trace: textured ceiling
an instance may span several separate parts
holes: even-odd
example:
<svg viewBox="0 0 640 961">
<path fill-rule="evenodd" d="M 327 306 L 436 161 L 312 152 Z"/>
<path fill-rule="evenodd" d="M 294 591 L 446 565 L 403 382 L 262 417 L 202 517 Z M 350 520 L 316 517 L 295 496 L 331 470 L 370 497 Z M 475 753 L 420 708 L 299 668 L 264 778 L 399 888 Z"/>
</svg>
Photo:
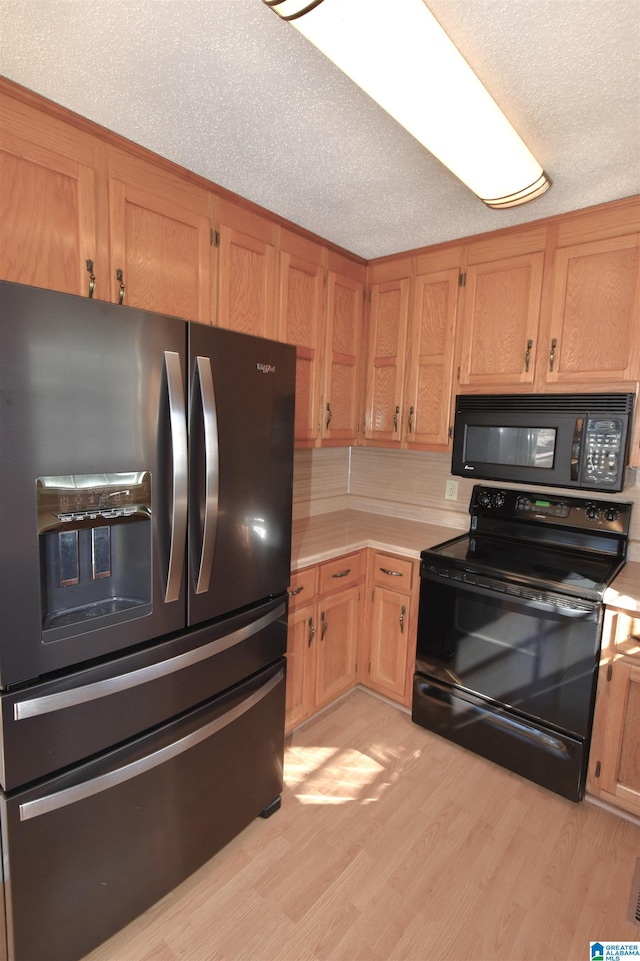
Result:
<svg viewBox="0 0 640 961">
<path fill-rule="evenodd" d="M 427 152 L 293 29 L 258 0 L 0 0 L 0 73 L 367 259 L 534 219 L 640 193 L 640 0 L 427 0 L 430 7 L 550 176 L 553 189 L 531 204 L 509 211 L 490 211 Z"/>
</svg>

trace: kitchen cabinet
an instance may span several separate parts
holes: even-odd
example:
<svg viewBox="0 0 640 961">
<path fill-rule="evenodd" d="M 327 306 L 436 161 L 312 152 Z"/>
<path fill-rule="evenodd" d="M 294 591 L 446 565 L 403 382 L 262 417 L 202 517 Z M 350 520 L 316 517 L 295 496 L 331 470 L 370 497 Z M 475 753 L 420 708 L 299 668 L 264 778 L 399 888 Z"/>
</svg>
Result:
<svg viewBox="0 0 640 961">
<path fill-rule="evenodd" d="M 92 276 L 96 278 L 95 295 L 106 299 L 107 271 L 107 233 L 103 226 L 101 242 L 98 237 L 96 170 L 102 150 L 100 142 L 89 134 L 73 128 L 56 118 L 42 114 L 32 106 L 9 96 L 4 80 L 0 86 L 0 110 L 2 114 L 2 141 L 0 145 L 0 266 L 2 280 L 88 296 Z"/>
<path fill-rule="evenodd" d="M 496 392 L 507 392 L 533 386 L 540 319 L 546 229 L 539 229 L 477 242 L 469 246 L 461 293 L 462 307 L 459 336 L 458 383 L 460 390 L 470 392 L 490 389 Z"/>
<path fill-rule="evenodd" d="M 108 162 L 110 267 L 107 297 L 110 301 L 206 323 L 211 322 L 211 224 L 209 216 L 209 196 L 207 191 L 153 164 L 114 148 L 110 148 Z"/>
<path fill-rule="evenodd" d="M 289 624 L 287 651 L 287 685 L 285 726 L 288 732 L 316 711 L 355 686 L 357 679 L 357 655 L 360 635 L 359 626 L 360 599 L 365 569 L 363 550 L 292 573 L 290 589 Z"/>
<path fill-rule="evenodd" d="M 365 685 L 398 702 L 410 706 L 415 656 L 419 579 L 418 562 L 406 557 L 379 551 L 369 550 L 369 560 L 367 574 L 367 596 L 370 600 L 368 618 Z"/>
<path fill-rule="evenodd" d="M 625 611 L 608 608 L 605 615 L 602 653 L 587 782 L 588 791 L 600 799 L 640 817 L 640 618 Z"/>
<path fill-rule="evenodd" d="M 328 263 L 326 329 L 324 348 L 324 384 L 321 403 L 321 446 L 345 446 L 356 444 L 359 438 L 360 416 L 360 377 L 365 267 L 329 250 Z"/>
<path fill-rule="evenodd" d="M 243 333 L 277 339 L 275 300 L 277 263 L 276 251 L 277 231 L 275 223 L 251 210 L 224 198 L 218 198 L 216 215 L 218 253 L 217 276 L 216 324 Z"/>
<path fill-rule="evenodd" d="M 371 297 L 368 322 L 369 339 L 364 444 L 417 449 L 444 450 L 448 449 L 453 356 L 461 250 L 446 246 L 442 250 L 409 258 L 374 264 L 370 271 Z"/>
<path fill-rule="evenodd" d="M 570 388 L 581 387 L 586 382 L 597 388 L 602 386 L 632 384 L 640 375 L 640 234 L 636 233 L 556 249 L 553 270 L 553 293 L 542 374 L 545 383 Z"/>
<path fill-rule="evenodd" d="M 279 306 L 279 339 L 296 346 L 296 395 L 294 440 L 297 448 L 315 446 L 319 439 L 320 429 L 320 396 L 323 348 L 326 267 L 326 250 L 321 246 L 283 229 L 280 237 Z"/>
</svg>

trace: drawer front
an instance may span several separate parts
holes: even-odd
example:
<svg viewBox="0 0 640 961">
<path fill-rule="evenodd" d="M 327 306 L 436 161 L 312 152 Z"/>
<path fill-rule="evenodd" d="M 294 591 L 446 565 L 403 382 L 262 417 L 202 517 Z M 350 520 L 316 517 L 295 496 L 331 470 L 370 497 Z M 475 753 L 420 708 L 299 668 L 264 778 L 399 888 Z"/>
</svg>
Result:
<svg viewBox="0 0 640 961">
<path fill-rule="evenodd" d="M 415 562 L 410 559 L 375 552 L 373 556 L 373 576 L 375 585 L 403 592 L 410 592 L 414 586 Z"/>
<path fill-rule="evenodd" d="M 325 594 L 337 590 L 341 590 L 357 583 L 361 580 L 363 563 L 361 551 L 353 554 L 343 556 L 320 566 L 319 587 L 320 594 Z"/>
<path fill-rule="evenodd" d="M 289 609 L 294 610 L 298 609 L 312 602 L 316 594 L 317 567 L 313 567 L 293 572 L 292 571 L 290 584 L 288 592 L 289 596 Z"/>
</svg>

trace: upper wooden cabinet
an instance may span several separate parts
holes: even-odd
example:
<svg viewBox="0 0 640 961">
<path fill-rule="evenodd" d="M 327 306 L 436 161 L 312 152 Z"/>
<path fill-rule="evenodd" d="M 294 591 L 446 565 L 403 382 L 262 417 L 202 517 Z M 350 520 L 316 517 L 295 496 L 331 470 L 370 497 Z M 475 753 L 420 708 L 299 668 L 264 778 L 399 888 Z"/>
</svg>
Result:
<svg viewBox="0 0 640 961">
<path fill-rule="evenodd" d="M 101 244 L 98 240 L 96 182 L 95 167 L 102 148 L 98 140 L 9 96 L 0 89 L 0 109 L 2 113 L 2 139 L 0 145 L 0 268 L 2 279 L 79 295 L 88 295 L 92 275 L 95 295 L 106 297 L 107 272 L 106 253 L 107 233 L 104 229 Z"/>
<path fill-rule="evenodd" d="M 109 151 L 108 172 L 110 235 L 110 263 L 108 300 L 206 323 L 211 321 L 211 230 L 209 214 L 209 197 L 206 191 L 151 164 L 113 148 Z"/>
<path fill-rule="evenodd" d="M 276 226 L 274 222 L 226 199 L 220 199 L 216 218 L 218 234 L 217 296 L 216 324 L 239 332 L 276 339 L 277 333 L 275 302 L 277 261 L 276 256 Z"/>
<path fill-rule="evenodd" d="M 296 345 L 296 380 L 295 443 L 297 447 L 315 446 L 320 436 L 320 399 L 324 321 L 326 268 L 324 248 L 283 229 L 280 242 L 279 305 L 278 339 Z"/>
<path fill-rule="evenodd" d="M 443 450 L 447 449 L 459 270 L 461 250 L 448 247 L 439 251 L 372 265 L 369 277 L 371 288 L 368 323 L 367 383 L 366 391 L 364 443 L 406 448 Z"/>
<path fill-rule="evenodd" d="M 323 446 L 349 445 L 357 443 L 360 423 L 360 376 L 365 267 L 330 252 L 327 288 L 326 334 L 324 349 L 324 382 L 321 404 L 321 436 Z"/>
<path fill-rule="evenodd" d="M 586 380 L 594 385 L 636 381 L 639 376 L 640 332 L 640 234 L 630 234 L 556 249 L 553 271 L 553 294 L 542 375 L 546 383 L 571 386 L 580 385 Z"/>
</svg>

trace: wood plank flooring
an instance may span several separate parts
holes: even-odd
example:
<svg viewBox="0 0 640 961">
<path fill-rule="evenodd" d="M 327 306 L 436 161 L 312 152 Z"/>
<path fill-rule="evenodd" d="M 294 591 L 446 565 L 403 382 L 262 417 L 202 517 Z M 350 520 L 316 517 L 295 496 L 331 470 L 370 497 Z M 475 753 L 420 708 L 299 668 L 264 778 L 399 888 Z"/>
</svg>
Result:
<svg viewBox="0 0 640 961">
<path fill-rule="evenodd" d="M 640 826 L 589 803 L 573 804 L 415 726 L 404 711 L 357 689 L 297 731 L 287 740 L 283 808 L 268 820 L 256 819 L 242 834 L 177 889 L 87 957 L 86 961 L 443 961 L 588 961 L 590 940 L 638 941 L 640 929 L 626 922 L 634 870 L 640 854 Z"/>
</svg>

